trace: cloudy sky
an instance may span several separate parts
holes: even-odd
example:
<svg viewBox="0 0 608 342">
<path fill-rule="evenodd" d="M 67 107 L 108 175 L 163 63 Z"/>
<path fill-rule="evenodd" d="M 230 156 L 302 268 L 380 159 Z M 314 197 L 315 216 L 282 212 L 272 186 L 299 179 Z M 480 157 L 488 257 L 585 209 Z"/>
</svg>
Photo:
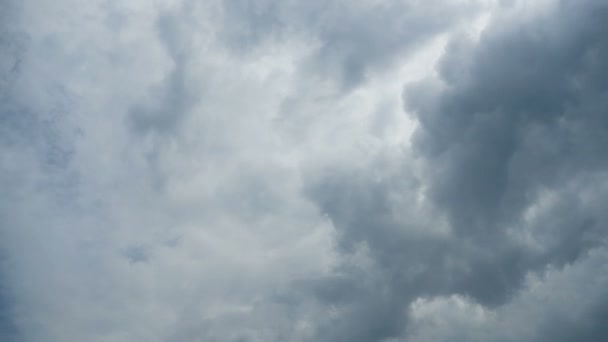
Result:
<svg viewBox="0 0 608 342">
<path fill-rule="evenodd" d="M 270 341 L 385 341 L 608 341 L 608 2 L 604 0 L 200 0 L 1 0 L 0 5 L 0 341 L 151 341 Z"/>
</svg>

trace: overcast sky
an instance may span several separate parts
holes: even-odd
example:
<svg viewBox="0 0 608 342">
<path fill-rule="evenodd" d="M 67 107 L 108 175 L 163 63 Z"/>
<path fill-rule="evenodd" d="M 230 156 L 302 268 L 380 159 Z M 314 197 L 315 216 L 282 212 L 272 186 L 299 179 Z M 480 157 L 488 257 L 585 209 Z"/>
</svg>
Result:
<svg viewBox="0 0 608 342">
<path fill-rule="evenodd" d="M 608 341 L 608 0 L 90 0 L 1 0 L 0 5 L 0 340 L 10 342 L 255 341 L 433 342 Z"/>
</svg>

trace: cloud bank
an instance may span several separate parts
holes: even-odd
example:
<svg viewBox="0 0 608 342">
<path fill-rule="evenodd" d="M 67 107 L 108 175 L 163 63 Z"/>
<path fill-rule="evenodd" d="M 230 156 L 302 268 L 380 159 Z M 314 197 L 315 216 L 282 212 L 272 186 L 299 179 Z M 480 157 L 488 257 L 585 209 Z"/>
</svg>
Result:
<svg viewBox="0 0 608 342">
<path fill-rule="evenodd" d="M 602 0 L 504 1 L 477 0 L 237 1 L 62 1 L 8 0 L 0 6 L 0 341 L 600 341 L 608 338 L 608 215 L 604 203 L 608 203 L 608 5 Z"/>
</svg>

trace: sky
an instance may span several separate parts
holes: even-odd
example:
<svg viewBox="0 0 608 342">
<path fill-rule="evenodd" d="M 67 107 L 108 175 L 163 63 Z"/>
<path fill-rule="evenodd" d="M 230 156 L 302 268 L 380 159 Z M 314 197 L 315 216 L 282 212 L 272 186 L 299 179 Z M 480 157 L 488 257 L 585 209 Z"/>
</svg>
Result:
<svg viewBox="0 0 608 342">
<path fill-rule="evenodd" d="M 608 341 L 608 26 L 608 2 L 604 0 L 236 0 L 2 0 L 0 8 L 0 341 L 59 341 L 210 341 L 487 342 Z"/>
</svg>

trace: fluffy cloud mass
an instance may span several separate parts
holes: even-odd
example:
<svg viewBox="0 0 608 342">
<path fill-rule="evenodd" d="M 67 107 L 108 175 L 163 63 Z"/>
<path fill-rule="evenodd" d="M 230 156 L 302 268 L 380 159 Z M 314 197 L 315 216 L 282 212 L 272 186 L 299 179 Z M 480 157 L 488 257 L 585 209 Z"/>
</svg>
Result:
<svg viewBox="0 0 608 342">
<path fill-rule="evenodd" d="M 0 341 L 599 341 L 608 340 L 608 2 L 601 0 L 430 0 L 230 1 L 226 0 L 80 1 L 6 0 L 0 7 Z"/>
</svg>

